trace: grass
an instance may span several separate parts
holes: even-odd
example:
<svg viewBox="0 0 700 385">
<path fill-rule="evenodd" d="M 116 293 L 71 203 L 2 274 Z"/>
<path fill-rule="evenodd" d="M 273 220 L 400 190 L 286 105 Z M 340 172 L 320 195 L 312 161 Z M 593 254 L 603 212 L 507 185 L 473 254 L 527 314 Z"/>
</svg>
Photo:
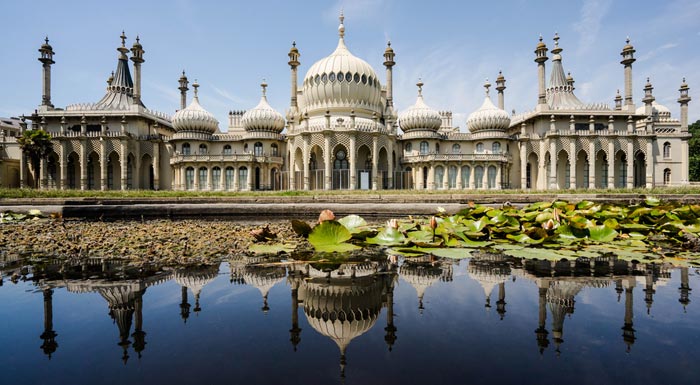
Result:
<svg viewBox="0 0 700 385">
<path fill-rule="evenodd" d="M 165 190 L 161 191 L 143 190 L 112 191 L 52 190 L 20 189 L 0 188 L 0 199 L 25 198 L 200 198 L 274 196 L 283 197 L 310 196 L 352 196 L 375 195 L 439 195 L 470 194 L 487 196 L 510 195 L 546 195 L 565 194 L 569 195 L 582 194 L 630 194 L 653 195 L 671 194 L 682 195 L 700 195 L 700 187 L 693 186 L 691 187 L 676 187 L 645 189 L 590 189 L 533 191 L 525 190 L 442 190 L 433 191 L 423 190 L 381 190 L 377 191 L 365 190 L 339 190 L 325 191 L 321 190 L 307 191 L 246 191 L 242 192 L 206 191 L 179 191 Z"/>
</svg>

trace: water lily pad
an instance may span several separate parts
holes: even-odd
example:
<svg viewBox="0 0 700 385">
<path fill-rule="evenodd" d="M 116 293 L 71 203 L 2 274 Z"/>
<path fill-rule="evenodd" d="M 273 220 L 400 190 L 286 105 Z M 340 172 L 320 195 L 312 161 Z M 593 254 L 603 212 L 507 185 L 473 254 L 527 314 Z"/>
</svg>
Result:
<svg viewBox="0 0 700 385">
<path fill-rule="evenodd" d="M 529 236 L 525 234 L 521 233 L 521 234 L 514 235 L 516 234 L 509 234 L 506 236 L 509 240 L 510 239 L 514 240 L 520 243 L 531 244 L 539 244 L 543 242 L 545 238 L 539 239 L 534 239 Z"/>
<path fill-rule="evenodd" d="M 399 230 L 392 228 L 386 228 L 381 231 L 374 237 L 365 239 L 368 244 L 374 244 L 386 246 L 391 246 L 402 245 L 406 243 L 406 237 Z M 412 232 L 411 234 L 417 232 Z"/>
<path fill-rule="evenodd" d="M 345 252 L 359 249 L 360 247 L 346 242 L 351 239 L 352 235 L 348 229 L 337 221 L 331 220 L 327 220 L 314 227 L 308 238 L 310 244 L 314 247 L 316 251 L 329 252 Z"/>
<path fill-rule="evenodd" d="M 611 228 L 604 225 L 599 226 L 593 226 L 589 228 L 590 239 L 599 242 L 609 242 L 616 238 L 619 232 Z"/>
<path fill-rule="evenodd" d="M 660 203 L 660 199 L 659 199 L 655 197 L 647 197 L 645 200 L 645 204 L 648 206 L 653 207 L 658 206 Z"/>
<path fill-rule="evenodd" d="M 281 252 L 289 253 L 293 251 L 297 246 L 293 244 L 274 244 L 270 245 L 262 244 L 252 244 L 249 249 L 252 252 L 256 254 L 277 254 Z"/>
<path fill-rule="evenodd" d="M 367 222 L 361 217 L 357 215 L 349 215 L 337 221 L 348 229 L 352 233 L 356 229 L 362 227 L 367 226 Z"/>
</svg>

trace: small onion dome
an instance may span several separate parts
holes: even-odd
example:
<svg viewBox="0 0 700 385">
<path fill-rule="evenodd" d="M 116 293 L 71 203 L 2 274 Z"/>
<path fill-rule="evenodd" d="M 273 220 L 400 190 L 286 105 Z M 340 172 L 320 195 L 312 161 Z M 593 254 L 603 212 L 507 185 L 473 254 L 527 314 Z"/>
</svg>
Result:
<svg viewBox="0 0 700 385">
<path fill-rule="evenodd" d="M 132 47 L 133 47 L 132 49 L 142 50 L 143 48 L 143 47 L 140 43 L 140 38 L 137 34 L 137 36 L 134 43 Z"/>
<path fill-rule="evenodd" d="M 659 115 L 657 116 L 662 117 L 671 118 L 671 111 L 665 106 L 654 101 L 652 103 L 652 115 Z M 645 104 L 641 106 L 636 109 L 636 114 L 642 115 L 646 115 Z"/>
<path fill-rule="evenodd" d="M 41 45 L 41 49 L 43 50 L 50 51 L 52 50 L 52 46 L 49 43 L 48 35 L 47 37 L 46 35 L 45 42 L 45 43 Z"/>
<path fill-rule="evenodd" d="M 211 113 L 206 110 L 199 104 L 198 95 L 198 89 L 199 85 L 196 81 L 193 83 L 194 91 L 194 97 L 191 103 L 185 108 L 176 112 L 172 120 L 173 128 L 177 131 L 189 131 L 202 132 L 212 134 L 218 129 L 218 121 Z"/>
<path fill-rule="evenodd" d="M 489 92 L 489 88 L 491 85 L 487 80 L 484 86 L 486 90 L 485 100 L 480 108 L 469 115 L 467 122 L 468 129 L 472 133 L 485 130 L 506 130 L 510 124 L 510 118 L 507 112 L 495 106 L 490 99 Z"/>
<path fill-rule="evenodd" d="M 442 124 L 442 119 L 440 114 L 425 104 L 422 95 L 422 88 L 423 84 L 420 80 L 416 85 L 418 86 L 418 96 L 415 104 L 402 113 L 398 121 L 401 128 L 404 132 L 412 130 L 421 129 L 438 130 Z"/>
<path fill-rule="evenodd" d="M 283 116 L 269 105 L 266 98 L 266 89 L 267 85 L 264 81 L 261 85 L 262 89 L 262 96 L 258 105 L 252 109 L 244 113 L 241 119 L 243 126 L 246 131 L 269 131 L 279 133 L 282 131 L 285 125 L 285 120 Z"/>
<path fill-rule="evenodd" d="M 539 41 L 536 47 L 536 49 L 546 48 L 546 44 L 543 42 L 543 38 L 541 34 L 539 37 Z"/>
<path fill-rule="evenodd" d="M 628 36 L 626 39 L 626 44 L 623 48 L 623 52 L 624 51 L 634 50 L 634 48 L 630 43 L 630 39 Z"/>
</svg>

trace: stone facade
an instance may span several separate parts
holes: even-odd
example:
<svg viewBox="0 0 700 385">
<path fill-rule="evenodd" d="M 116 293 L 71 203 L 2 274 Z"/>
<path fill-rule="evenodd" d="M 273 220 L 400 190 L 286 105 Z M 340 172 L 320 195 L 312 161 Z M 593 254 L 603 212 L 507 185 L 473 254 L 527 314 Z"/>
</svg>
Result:
<svg viewBox="0 0 700 385">
<path fill-rule="evenodd" d="M 628 41 L 621 53 L 624 70 L 624 95 L 617 94 L 613 106 L 583 103 L 576 97 L 573 77 L 564 73 L 559 36 L 555 35 L 549 81 L 545 81 L 548 48 L 541 38 L 534 51 L 539 87 L 534 111 L 512 116 L 504 111 L 505 79 L 499 72 L 496 82 L 497 102 L 492 103 L 488 81 L 483 105 L 467 118 L 467 132 L 462 132 L 452 123 L 452 112 L 432 110 L 422 98 L 423 82 L 418 83 L 417 103 L 399 114 L 394 107 L 392 81 L 395 54 L 389 42 L 384 53 L 385 84 L 381 84 L 378 75 L 368 63 L 352 54 L 345 44 L 345 27 L 341 16 L 338 45 L 333 53 L 313 64 L 299 84 L 300 51 L 294 44 L 289 53 L 291 80 L 289 108 L 283 116 L 268 105 L 263 87 L 261 103 L 250 111 L 230 111 L 226 132 L 219 130 L 219 122 L 199 104 L 196 82 L 194 100 L 187 106 L 188 79 L 183 72 L 179 80 L 181 96 L 180 110 L 172 117 L 146 109 L 141 100 L 140 72 L 144 50 L 137 38 L 131 50 L 126 47 L 123 33 L 116 72 L 110 77 L 105 97 L 97 103 L 55 108 L 51 103 L 50 80 L 54 54 L 47 40 L 40 50 L 43 67 L 44 90 L 41 105 L 31 116 L 32 128 L 47 130 L 54 139 L 54 152 L 42 162 L 37 173 L 15 158 L 20 165 L 18 181 L 8 183 L 25 187 L 38 178 L 40 188 L 81 189 L 158 189 L 222 191 L 263 190 L 413 189 L 454 190 L 622 188 L 688 185 L 688 87 L 684 80 L 680 88 L 681 119 L 673 119 L 667 107 L 656 104 L 651 83 L 647 80 L 641 105 L 637 109 L 632 94 L 632 67 L 635 51 Z M 130 50 L 134 74 L 132 79 L 127 56 Z M 11 180 L 3 168 L 3 180 Z"/>
</svg>

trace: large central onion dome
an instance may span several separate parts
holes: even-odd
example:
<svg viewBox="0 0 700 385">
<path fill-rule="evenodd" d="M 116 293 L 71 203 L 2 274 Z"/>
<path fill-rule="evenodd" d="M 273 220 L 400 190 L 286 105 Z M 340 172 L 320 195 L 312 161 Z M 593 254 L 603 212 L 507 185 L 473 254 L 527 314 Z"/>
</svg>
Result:
<svg viewBox="0 0 700 385">
<path fill-rule="evenodd" d="M 381 103 L 381 87 L 376 73 L 368 63 L 352 54 L 345 45 L 344 38 L 345 28 L 343 24 L 344 19 L 341 14 L 339 32 L 340 37 L 337 48 L 331 55 L 318 61 L 310 67 L 304 79 L 303 86 L 303 93 L 306 106 L 309 111 L 318 110 L 324 111 L 335 108 L 352 108 L 356 110 L 364 109 L 380 114 L 383 110 Z"/>
<path fill-rule="evenodd" d="M 198 90 L 199 84 L 195 81 L 192 86 L 194 87 L 194 97 L 191 103 L 185 108 L 176 112 L 172 120 L 173 128 L 177 131 L 184 131 L 201 132 L 209 134 L 213 134 L 218 128 L 218 120 L 210 113 L 199 104 L 198 95 Z"/>
<path fill-rule="evenodd" d="M 422 94 L 422 88 L 423 84 L 420 80 L 416 85 L 418 86 L 418 96 L 415 104 L 402 113 L 399 119 L 399 125 L 404 132 L 421 129 L 438 130 L 442 124 L 442 118 L 440 114 L 425 104 Z"/>
<path fill-rule="evenodd" d="M 652 115 L 657 115 L 661 118 L 671 118 L 671 111 L 665 106 L 654 101 L 652 103 Z M 636 109 L 636 114 L 642 115 L 646 115 L 645 105 L 642 105 Z"/>
<path fill-rule="evenodd" d="M 489 130 L 506 130 L 510 124 L 510 117 L 507 112 L 495 106 L 492 102 L 489 95 L 489 88 L 491 85 L 487 80 L 484 86 L 486 90 L 486 94 L 485 99 L 481 107 L 477 110 L 470 114 L 467 120 L 467 126 L 470 132 L 472 133 Z"/>
<path fill-rule="evenodd" d="M 242 117 L 241 121 L 246 131 L 267 131 L 276 133 L 280 133 L 284 129 L 285 121 L 283 116 L 272 108 L 267 101 L 266 96 L 266 89 L 267 85 L 264 81 L 261 85 L 262 89 L 262 94 L 261 99 L 258 105 L 252 109 L 245 112 Z"/>
</svg>

